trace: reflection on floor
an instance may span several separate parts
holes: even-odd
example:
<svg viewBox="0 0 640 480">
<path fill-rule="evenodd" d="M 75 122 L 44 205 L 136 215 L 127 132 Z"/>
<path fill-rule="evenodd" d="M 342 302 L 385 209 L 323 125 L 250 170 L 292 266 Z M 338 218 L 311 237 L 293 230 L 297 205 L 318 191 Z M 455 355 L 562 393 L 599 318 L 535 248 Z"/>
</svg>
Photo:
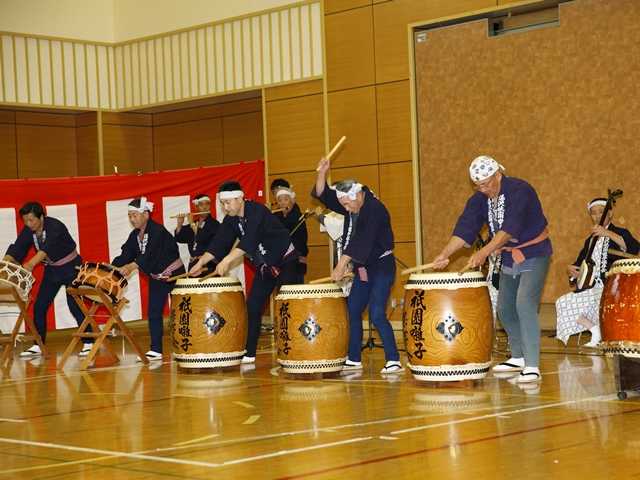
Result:
<svg viewBox="0 0 640 480">
<path fill-rule="evenodd" d="M 612 360 L 599 356 L 577 354 L 575 346 L 565 349 L 552 339 L 543 338 L 542 383 L 524 386 L 492 375 L 479 382 L 417 383 L 409 373 L 383 377 L 378 373 L 385 360 L 380 349 L 364 352 L 364 371 L 298 378 L 284 374 L 276 365 L 270 335 L 262 335 L 257 364 L 220 371 L 183 373 L 167 358 L 148 367 L 135 362 L 135 355 L 115 341 L 116 348 L 124 355 L 120 364 L 106 365 L 104 356 L 98 358 L 99 367 L 81 373 L 77 358 L 72 357 L 62 372 L 55 365 L 68 340 L 60 337 L 49 344 L 54 354 L 47 358 L 16 360 L 3 372 L 0 384 L 0 478 L 67 479 L 235 478 L 363 478 L 370 475 L 389 478 L 606 478 L 639 476 L 640 400 L 634 394 L 624 401 L 616 400 Z"/>
</svg>

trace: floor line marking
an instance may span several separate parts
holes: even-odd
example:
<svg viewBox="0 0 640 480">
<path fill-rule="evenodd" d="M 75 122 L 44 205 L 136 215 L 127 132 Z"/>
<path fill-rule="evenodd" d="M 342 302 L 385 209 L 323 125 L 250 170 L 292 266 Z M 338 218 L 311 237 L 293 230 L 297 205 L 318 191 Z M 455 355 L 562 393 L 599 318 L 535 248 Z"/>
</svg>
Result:
<svg viewBox="0 0 640 480">
<path fill-rule="evenodd" d="M 257 415 L 252 415 L 246 419 L 243 423 L 245 425 L 250 425 L 255 423 L 261 416 L 256 414 Z"/>
<path fill-rule="evenodd" d="M 210 434 L 212 435 L 208 435 L 190 440 L 176 443 L 172 444 L 175 446 L 180 446 L 187 445 L 207 440 L 220 436 L 220 434 Z"/>
</svg>

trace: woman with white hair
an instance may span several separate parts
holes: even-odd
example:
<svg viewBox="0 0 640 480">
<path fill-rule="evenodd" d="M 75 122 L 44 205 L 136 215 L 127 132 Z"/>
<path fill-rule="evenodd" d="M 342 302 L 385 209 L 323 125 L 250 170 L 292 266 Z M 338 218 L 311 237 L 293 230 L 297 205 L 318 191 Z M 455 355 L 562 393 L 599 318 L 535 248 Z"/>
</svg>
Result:
<svg viewBox="0 0 640 480">
<path fill-rule="evenodd" d="M 504 175 L 504 168 L 490 156 L 479 156 L 470 164 L 469 173 L 477 192 L 470 197 L 454 229 L 453 234 L 446 246 L 433 260 L 435 268 L 444 268 L 449 262 L 449 257 L 458 250 L 471 245 L 484 224 L 488 225 L 491 239 L 486 245 L 471 256 L 466 266 L 474 268 L 483 264 L 488 256 L 495 252 L 501 252 L 502 267 L 500 272 L 498 302 L 497 308 L 499 317 L 508 335 L 512 357 L 506 361 L 494 366 L 494 372 L 520 372 L 517 383 L 535 382 L 541 378 L 539 367 L 540 339 L 538 308 L 553 248 L 548 236 L 547 222 L 538 195 L 532 186 L 524 180 Z"/>
</svg>

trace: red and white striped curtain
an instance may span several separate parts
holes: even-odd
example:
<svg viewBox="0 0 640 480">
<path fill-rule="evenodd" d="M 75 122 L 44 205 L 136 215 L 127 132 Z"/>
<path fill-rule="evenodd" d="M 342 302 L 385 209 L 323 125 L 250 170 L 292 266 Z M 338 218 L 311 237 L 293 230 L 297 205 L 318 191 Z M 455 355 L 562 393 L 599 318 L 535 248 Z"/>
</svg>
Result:
<svg viewBox="0 0 640 480">
<path fill-rule="evenodd" d="M 57 218 L 65 224 L 76 242 L 83 261 L 96 262 L 108 262 L 119 253 L 132 228 L 128 221 L 127 210 L 128 203 L 134 198 L 144 196 L 154 204 L 153 219 L 173 233 L 177 220 L 169 218 L 175 214 L 192 210 L 191 200 L 200 193 L 216 198 L 217 187 L 225 181 L 232 179 L 239 181 L 245 192 L 246 198 L 264 203 L 264 163 L 259 161 L 221 166 L 158 172 L 136 175 L 114 175 L 94 177 L 12 180 L 0 180 L 0 250 L 2 255 L 23 227 L 23 222 L 17 211 L 26 201 L 38 201 L 45 207 L 47 215 Z M 146 316 L 147 289 L 146 276 L 138 276 L 137 272 L 130 277 L 125 296 L 130 302 L 120 313 L 125 321 L 141 319 Z M 48 316 L 48 329 L 76 327 L 76 323 L 68 310 L 64 289 L 60 289 Z M 0 330 L 7 332 L 15 325 L 16 311 L 14 307 L 4 307 L 0 312 Z M 249 282 L 252 273 L 248 266 L 241 266 L 232 273 L 245 283 L 245 277 Z M 32 299 L 36 296 L 44 267 L 38 266 L 34 271 L 37 281 L 31 293 Z M 186 266 L 189 257 L 186 245 L 180 245 L 181 255 Z M 219 203 L 215 201 L 216 217 L 222 221 L 223 215 Z"/>
</svg>

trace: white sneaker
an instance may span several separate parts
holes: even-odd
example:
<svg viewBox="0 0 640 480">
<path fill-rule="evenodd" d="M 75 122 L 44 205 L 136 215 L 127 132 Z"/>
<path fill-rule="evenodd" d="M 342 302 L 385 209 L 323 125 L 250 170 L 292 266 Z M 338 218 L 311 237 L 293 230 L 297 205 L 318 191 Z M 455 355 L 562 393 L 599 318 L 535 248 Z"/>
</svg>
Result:
<svg viewBox="0 0 640 480">
<path fill-rule="evenodd" d="M 21 352 L 19 356 L 22 358 L 30 358 L 42 355 L 42 352 L 39 345 L 36 344 L 31 347 L 27 350 Z"/>
<path fill-rule="evenodd" d="M 386 374 L 399 373 L 404 371 L 403 367 L 399 361 L 387 361 L 385 365 L 381 370 L 380 373 L 382 374 Z"/>
<path fill-rule="evenodd" d="M 362 362 L 356 362 L 352 361 L 349 359 L 347 359 L 344 364 L 342 370 L 342 371 L 357 370 L 361 370 L 363 369 Z"/>
<path fill-rule="evenodd" d="M 83 343 L 83 347 L 81 350 L 78 354 L 78 357 L 84 357 L 88 356 L 93 347 L 94 344 L 92 343 L 85 343 L 84 345 Z"/>
<path fill-rule="evenodd" d="M 242 361 L 241 359 L 241 364 L 255 364 L 256 359 L 254 355 L 254 357 L 247 356 L 243 356 Z"/>
<path fill-rule="evenodd" d="M 161 353 L 150 350 L 146 352 L 145 356 L 149 361 L 153 361 L 162 360 L 163 357 Z M 142 360 L 140 357 L 136 357 L 138 362 L 142 362 Z"/>
<path fill-rule="evenodd" d="M 524 368 L 524 358 L 511 358 L 506 361 L 495 365 L 492 367 L 493 372 L 513 372 L 522 371 Z"/>
<path fill-rule="evenodd" d="M 518 384 L 525 383 L 530 383 L 537 382 L 541 380 L 541 376 L 539 368 L 535 367 L 525 367 L 518 377 L 517 382 Z"/>
</svg>

